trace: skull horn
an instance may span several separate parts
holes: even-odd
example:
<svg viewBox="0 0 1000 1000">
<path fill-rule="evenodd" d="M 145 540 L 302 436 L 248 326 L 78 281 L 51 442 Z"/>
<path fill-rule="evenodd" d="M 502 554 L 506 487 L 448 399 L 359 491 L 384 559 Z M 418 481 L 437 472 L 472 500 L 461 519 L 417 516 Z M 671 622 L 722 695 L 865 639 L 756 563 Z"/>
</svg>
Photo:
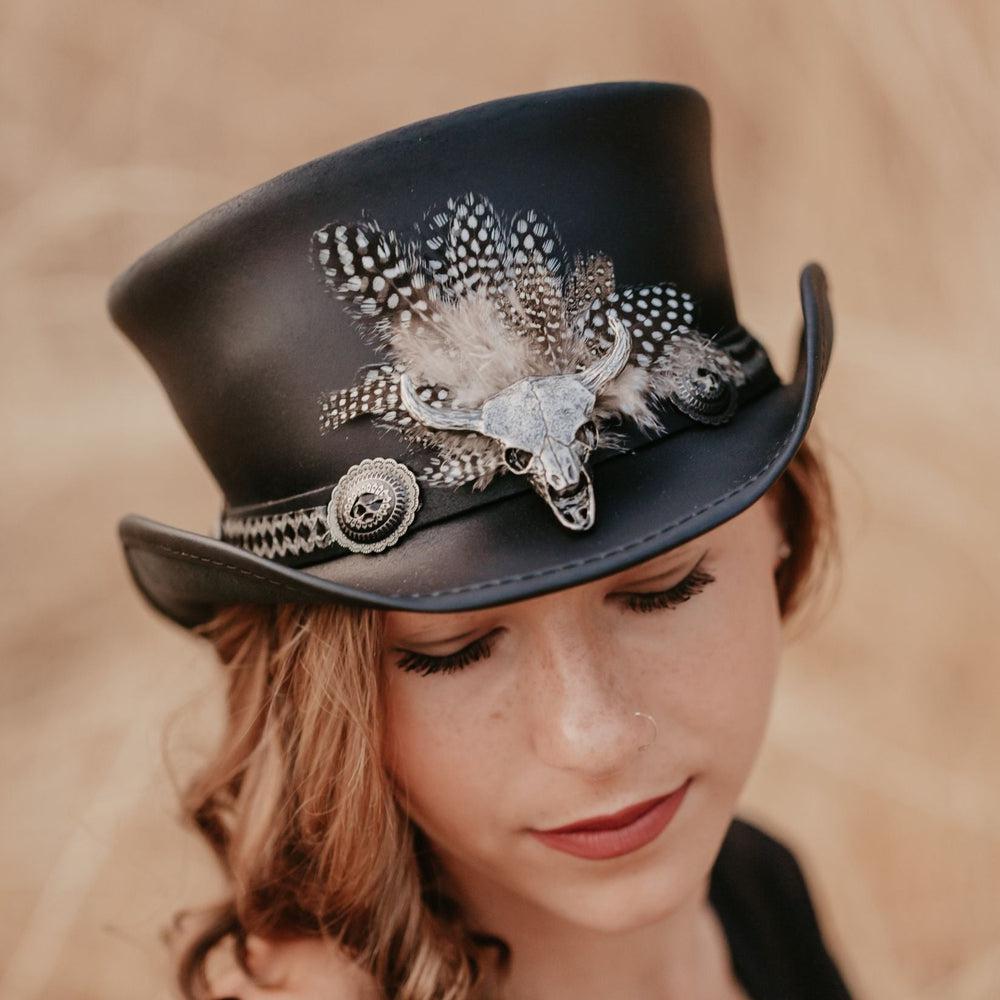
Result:
<svg viewBox="0 0 1000 1000">
<path fill-rule="evenodd" d="M 403 373 L 400 378 L 400 399 L 404 407 L 414 419 L 424 426 L 433 429 L 453 431 L 481 431 L 482 421 L 482 411 L 478 409 L 442 408 L 433 407 L 420 398 L 408 374 Z"/>
<path fill-rule="evenodd" d="M 614 329 L 615 339 L 607 353 L 578 376 L 582 384 L 596 395 L 610 381 L 620 375 L 628 360 L 631 348 L 630 337 L 624 325 L 617 316 L 609 316 L 609 325 Z"/>
</svg>

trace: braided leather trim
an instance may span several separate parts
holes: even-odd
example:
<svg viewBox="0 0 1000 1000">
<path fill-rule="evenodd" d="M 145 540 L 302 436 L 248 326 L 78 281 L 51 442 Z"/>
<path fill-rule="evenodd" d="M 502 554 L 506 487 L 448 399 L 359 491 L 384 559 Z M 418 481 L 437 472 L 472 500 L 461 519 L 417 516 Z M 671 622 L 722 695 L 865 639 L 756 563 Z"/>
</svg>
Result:
<svg viewBox="0 0 1000 1000">
<path fill-rule="evenodd" d="M 249 551 L 256 555 L 271 559 L 307 553 L 330 547 L 334 544 L 328 528 L 326 505 L 273 515 L 262 515 L 245 517 L 225 516 L 220 521 L 220 539 Z"/>
</svg>

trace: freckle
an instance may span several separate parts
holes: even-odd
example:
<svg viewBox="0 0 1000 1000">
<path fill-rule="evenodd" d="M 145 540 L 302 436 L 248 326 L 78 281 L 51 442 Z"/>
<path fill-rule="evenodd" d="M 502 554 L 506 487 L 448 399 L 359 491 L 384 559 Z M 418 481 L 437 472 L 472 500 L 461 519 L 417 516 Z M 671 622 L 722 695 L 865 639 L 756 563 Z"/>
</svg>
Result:
<svg viewBox="0 0 1000 1000">
<path fill-rule="evenodd" d="M 505 716 L 505 712 L 501 709 L 497 709 L 490 713 L 489 719 L 499 721 L 503 720 Z"/>
</svg>

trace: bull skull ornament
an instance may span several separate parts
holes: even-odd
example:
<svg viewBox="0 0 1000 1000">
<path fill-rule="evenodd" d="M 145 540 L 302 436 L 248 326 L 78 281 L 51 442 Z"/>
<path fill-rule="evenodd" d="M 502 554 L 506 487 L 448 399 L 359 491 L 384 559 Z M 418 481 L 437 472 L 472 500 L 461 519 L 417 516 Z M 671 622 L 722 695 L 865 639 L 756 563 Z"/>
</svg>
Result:
<svg viewBox="0 0 1000 1000">
<path fill-rule="evenodd" d="M 576 255 L 571 269 L 555 227 L 532 209 L 504 219 L 485 196 L 469 193 L 426 215 L 421 242 L 409 241 L 369 220 L 359 224 L 332 223 L 314 233 L 314 254 L 328 285 L 347 305 L 362 332 L 388 356 L 385 363 L 366 368 L 357 384 L 321 398 L 321 431 L 330 431 L 364 414 L 431 451 L 434 457 L 416 478 L 431 486 L 485 486 L 498 472 L 525 476 L 565 528 L 584 531 L 594 526 L 596 506 L 587 460 L 598 445 L 616 446 L 602 430 L 607 419 L 629 417 L 648 430 L 660 429 L 654 405 L 666 399 L 697 422 L 724 423 L 735 411 L 735 388 L 746 379 L 740 363 L 693 328 L 694 301 L 670 284 L 616 288 L 612 261 L 602 254 Z"/>
<path fill-rule="evenodd" d="M 612 318 L 615 338 L 609 353 L 582 372 L 525 377 L 489 397 L 479 409 L 437 409 L 420 399 L 408 374 L 400 377 L 400 399 L 407 412 L 424 427 L 440 430 L 477 432 L 500 444 L 507 471 L 527 476 L 537 492 L 549 505 L 562 525 L 579 531 L 591 528 L 595 519 L 595 498 L 586 462 L 597 441 L 597 430 L 592 417 L 598 393 L 624 369 L 629 357 L 630 337 L 621 322 Z"/>
</svg>

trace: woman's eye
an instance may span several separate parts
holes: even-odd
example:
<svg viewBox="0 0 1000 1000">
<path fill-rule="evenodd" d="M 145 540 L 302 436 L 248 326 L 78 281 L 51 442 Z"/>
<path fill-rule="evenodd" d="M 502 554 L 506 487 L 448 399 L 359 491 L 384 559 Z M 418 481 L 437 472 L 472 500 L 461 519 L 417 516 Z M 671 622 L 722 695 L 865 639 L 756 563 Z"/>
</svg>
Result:
<svg viewBox="0 0 1000 1000">
<path fill-rule="evenodd" d="M 408 672 L 415 672 L 424 676 L 440 672 L 449 673 L 459 670 L 471 663 L 489 656 L 500 630 L 494 630 L 452 653 L 442 656 L 433 656 L 407 650 L 400 650 L 401 655 L 397 662 L 398 667 Z"/>
<path fill-rule="evenodd" d="M 701 592 L 704 588 L 716 579 L 712 574 L 700 568 L 701 560 L 698 565 L 680 582 L 667 590 L 645 593 L 623 593 L 619 595 L 624 605 L 633 611 L 644 612 L 675 607 Z"/>
</svg>

